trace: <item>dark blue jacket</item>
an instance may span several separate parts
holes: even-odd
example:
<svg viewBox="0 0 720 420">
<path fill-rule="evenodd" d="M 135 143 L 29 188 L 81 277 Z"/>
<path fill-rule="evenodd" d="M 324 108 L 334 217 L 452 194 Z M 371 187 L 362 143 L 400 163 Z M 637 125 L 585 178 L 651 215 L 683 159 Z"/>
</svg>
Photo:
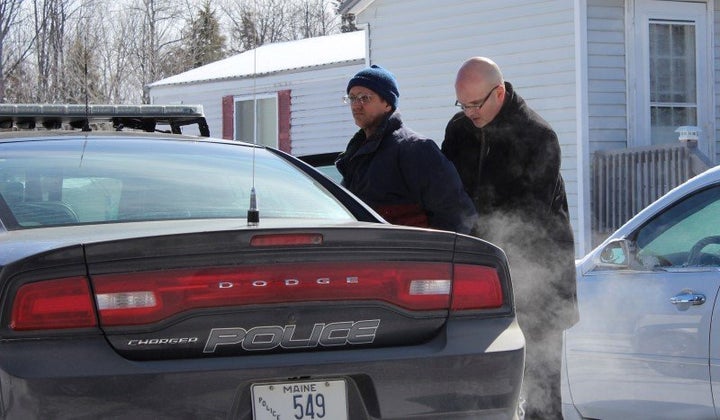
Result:
<svg viewBox="0 0 720 420">
<path fill-rule="evenodd" d="M 371 138 L 366 139 L 363 129 L 359 130 L 350 141 L 345 152 L 339 156 L 336 165 L 343 178 L 342 184 L 385 218 L 389 223 L 436 228 L 469 234 L 477 218 L 474 206 L 464 189 L 455 167 L 442 153 L 435 141 L 421 136 L 403 125 L 400 115 L 396 112 L 391 114 Z"/>
</svg>

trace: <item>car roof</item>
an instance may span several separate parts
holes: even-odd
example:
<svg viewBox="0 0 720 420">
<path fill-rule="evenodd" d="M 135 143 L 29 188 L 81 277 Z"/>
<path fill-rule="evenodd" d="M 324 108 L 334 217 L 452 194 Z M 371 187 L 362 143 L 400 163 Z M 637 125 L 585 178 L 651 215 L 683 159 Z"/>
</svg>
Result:
<svg viewBox="0 0 720 420">
<path fill-rule="evenodd" d="M 23 141 L 43 140 L 54 139 L 103 138 L 132 138 L 145 139 L 198 141 L 231 144 L 249 146 L 255 146 L 247 142 L 184 134 L 176 134 L 161 132 L 118 131 L 95 131 L 83 132 L 76 130 L 25 130 L 23 131 L 0 131 L 0 143 Z M 255 145 L 260 148 L 265 148 L 265 146 L 259 145 Z"/>
</svg>

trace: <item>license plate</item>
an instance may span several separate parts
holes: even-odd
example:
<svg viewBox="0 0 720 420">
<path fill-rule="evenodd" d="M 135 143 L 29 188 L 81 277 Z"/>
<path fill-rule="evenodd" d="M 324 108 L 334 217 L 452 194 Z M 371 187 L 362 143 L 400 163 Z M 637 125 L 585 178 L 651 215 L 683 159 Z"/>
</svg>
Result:
<svg viewBox="0 0 720 420">
<path fill-rule="evenodd" d="M 346 384 L 344 380 L 330 380 L 328 381 L 309 381 L 262 384 L 253 384 L 251 390 L 253 405 L 253 420 L 348 420 L 348 414 Z"/>
</svg>

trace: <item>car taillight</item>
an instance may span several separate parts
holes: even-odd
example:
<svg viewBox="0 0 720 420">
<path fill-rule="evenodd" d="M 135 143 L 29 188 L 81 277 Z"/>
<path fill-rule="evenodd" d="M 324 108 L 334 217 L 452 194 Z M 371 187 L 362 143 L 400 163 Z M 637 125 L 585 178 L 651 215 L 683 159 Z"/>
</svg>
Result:
<svg viewBox="0 0 720 420">
<path fill-rule="evenodd" d="M 484 266 L 461 264 L 456 264 L 454 267 L 453 290 L 451 307 L 452 311 L 476 310 L 483 309 L 500 308 L 503 304 L 503 294 L 499 276 L 495 268 Z"/>
<path fill-rule="evenodd" d="M 23 331 L 31 330 L 81 328 L 97 326 L 97 320 L 87 279 L 82 277 L 67 278 L 36 282 L 23 285 L 18 289 L 13 304 L 10 326 L 13 330 Z"/>
<path fill-rule="evenodd" d="M 97 326 L 96 306 L 102 326 L 142 325 L 154 323 L 183 312 L 195 309 L 316 301 L 380 301 L 411 311 L 449 310 L 453 312 L 497 308 L 503 306 L 503 293 L 498 273 L 494 268 L 467 264 L 375 261 L 345 263 L 303 263 L 168 270 L 91 276 L 95 293 L 94 302 L 87 279 L 83 277 L 56 279 L 25 284 L 18 289 L 13 306 L 11 328 L 18 331 L 92 327 Z"/>
<path fill-rule="evenodd" d="M 418 311 L 448 309 L 450 300 L 452 265 L 447 263 L 389 262 L 371 262 L 356 263 L 300 263 L 226 268 L 184 269 L 137 273 L 99 275 L 92 277 L 97 299 L 101 324 L 105 326 L 149 324 L 188 310 L 206 308 L 314 301 L 379 300 L 410 310 Z"/>
</svg>

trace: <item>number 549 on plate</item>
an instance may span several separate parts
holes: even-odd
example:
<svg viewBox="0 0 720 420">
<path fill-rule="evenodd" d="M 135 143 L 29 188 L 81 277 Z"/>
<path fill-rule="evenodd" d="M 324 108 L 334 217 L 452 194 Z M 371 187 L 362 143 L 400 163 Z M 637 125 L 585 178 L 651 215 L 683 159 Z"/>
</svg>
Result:
<svg viewBox="0 0 720 420">
<path fill-rule="evenodd" d="M 344 380 L 329 380 L 327 381 L 311 381 L 259 384 L 253 384 L 251 390 L 253 405 L 253 420 L 347 420 L 348 414 L 346 384 Z"/>
</svg>

